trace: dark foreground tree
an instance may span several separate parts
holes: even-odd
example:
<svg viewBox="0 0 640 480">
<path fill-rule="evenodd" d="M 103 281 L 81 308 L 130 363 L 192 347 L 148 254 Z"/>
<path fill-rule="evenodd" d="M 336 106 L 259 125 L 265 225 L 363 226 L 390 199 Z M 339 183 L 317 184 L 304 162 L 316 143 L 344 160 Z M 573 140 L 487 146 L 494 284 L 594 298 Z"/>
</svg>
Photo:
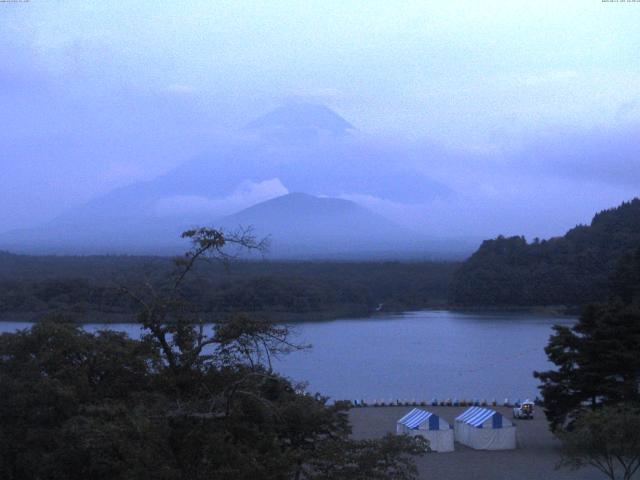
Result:
<svg viewBox="0 0 640 480">
<path fill-rule="evenodd" d="M 591 465 L 599 470 L 611 480 L 621 479 L 630 480 L 640 468 L 640 410 L 634 406 L 620 406 L 616 407 L 605 407 L 599 410 L 587 412 L 577 420 L 570 431 L 565 431 L 560 434 L 563 445 L 561 466 L 577 469 L 587 465 Z"/>
<path fill-rule="evenodd" d="M 562 429 L 580 417 L 585 410 L 594 410 L 603 405 L 626 403 L 640 404 L 640 251 L 624 258 L 612 282 L 612 298 L 607 304 L 591 305 L 585 308 L 578 322 L 572 327 L 557 326 L 545 350 L 550 360 L 557 366 L 556 370 L 534 373 L 542 382 L 541 388 L 544 408 L 553 430 Z"/>
<path fill-rule="evenodd" d="M 318 453 L 306 467 L 306 478 L 312 478 L 316 480 L 348 480 L 352 479 L 373 480 L 408 480 L 416 478 L 418 472 L 413 458 L 423 454 L 428 447 L 428 442 L 421 437 L 398 436 L 392 434 L 388 434 L 380 440 L 368 440 L 350 441 L 345 439 L 324 443 L 319 449 Z"/>
<path fill-rule="evenodd" d="M 39 323 L 29 330 L 0 335 L 0 478 L 10 480 L 61 479 L 209 479 L 337 479 L 416 478 L 413 456 L 425 453 L 425 443 L 399 436 L 369 441 L 351 441 L 345 403 L 328 404 L 326 397 L 310 395 L 272 370 L 271 358 L 300 347 L 289 342 L 287 328 L 237 315 L 211 329 L 182 298 L 183 282 L 198 260 L 210 254 L 219 259 L 227 258 L 227 247 L 260 248 L 248 233 L 229 237 L 215 230 L 199 229 L 184 234 L 193 240 L 194 248 L 177 262 L 176 274 L 168 284 L 125 289 L 141 306 L 140 321 L 143 331 L 140 341 L 112 331 L 92 333 L 56 318 Z"/>
</svg>

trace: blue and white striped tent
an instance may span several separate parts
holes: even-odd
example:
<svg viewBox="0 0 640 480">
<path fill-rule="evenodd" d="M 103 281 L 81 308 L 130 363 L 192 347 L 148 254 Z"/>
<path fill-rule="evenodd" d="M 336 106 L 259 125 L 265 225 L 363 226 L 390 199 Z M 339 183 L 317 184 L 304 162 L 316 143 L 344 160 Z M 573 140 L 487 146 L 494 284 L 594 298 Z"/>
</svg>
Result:
<svg viewBox="0 0 640 480">
<path fill-rule="evenodd" d="M 425 437 L 429 442 L 430 449 L 437 452 L 446 452 L 453 451 L 453 445 L 454 439 L 453 430 L 449 423 L 441 419 L 439 416 L 425 410 L 414 408 L 401 418 L 397 422 L 396 430 L 397 434 L 418 435 Z"/>
<path fill-rule="evenodd" d="M 400 419 L 397 423 L 405 426 L 409 429 L 417 429 L 419 426 L 424 425 L 428 427 L 424 429 L 433 430 L 439 430 L 439 417 L 432 413 L 418 408 L 414 408 L 408 413 Z"/>
<path fill-rule="evenodd" d="M 461 414 L 455 420 L 467 423 L 475 427 L 481 428 L 487 419 L 492 418 L 492 428 L 502 428 L 502 421 L 503 417 L 500 413 L 490 409 L 479 407 L 471 407 Z"/>
<path fill-rule="evenodd" d="M 515 427 L 512 422 L 507 419 L 500 413 L 494 410 L 481 407 L 471 407 L 455 418 L 454 428 L 455 434 L 455 440 L 472 448 L 477 449 L 491 450 L 514 449 L 516 446 L 516 435 Z"/>
</svg>

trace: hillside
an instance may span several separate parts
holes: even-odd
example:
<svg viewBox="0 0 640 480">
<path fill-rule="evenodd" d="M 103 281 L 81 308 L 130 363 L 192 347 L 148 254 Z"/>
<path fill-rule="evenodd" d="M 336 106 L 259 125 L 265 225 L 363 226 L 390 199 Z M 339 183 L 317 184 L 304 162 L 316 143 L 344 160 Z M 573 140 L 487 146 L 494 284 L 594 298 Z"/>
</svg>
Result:
<svg viewBox="0 0 640 480">
<path fill-rule="evenodd" d="M 526 306 L 549 305 L 579 305 L 590 302 L 603 300 L 608 296 L 609 280 L 622 256 L 640 246 L 640 199 L 636 198 L 615 208 L 603 211 L 595 215 L 590 225 L 574 227 L 562 237 L 527 242 L 524 237 L 501 237 L 483 242 L 479 249 L 461 266 L 454 276 L 450 290 L 450 302 L 455 305 L 466 306 Z"/>
<path fill-rule="evenodd" d="M 358 256 L 365 252 L 406 251 L 418 251 L 420 246 L 415 233 L 403 228 L 389 220 L 351 201 L 335 198 L 323 198 L 301 193 L 292 193 L 254 205 L 222 220 L 222 225 L 229 230 L 239 225 L 246 226 L 251 225 L 258 237 L 268 236 L 270 240 L 270 255 L 278 257 L 297 255 L 316 255 L 321 252 L 329 256 L 344 253 Z"/>
</svg>

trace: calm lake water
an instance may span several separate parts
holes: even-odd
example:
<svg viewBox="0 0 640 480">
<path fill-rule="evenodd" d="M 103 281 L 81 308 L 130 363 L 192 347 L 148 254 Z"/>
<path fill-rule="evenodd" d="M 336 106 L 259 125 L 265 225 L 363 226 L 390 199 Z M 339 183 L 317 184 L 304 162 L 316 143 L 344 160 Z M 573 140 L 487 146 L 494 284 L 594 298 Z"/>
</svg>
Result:
<svg viewBox="0 0 640 480">
<path fill-rule="evenodd" d="M 297 381 L 309 381 L 309 391 L 318 391 L 335 399 L 396 400 L 424 400 L 454 398 L 503 399 L 534 398 L 537 394 L 537 382 L 532 375 L 533 370 L 544 370 L 550 367 L 543 350 L 554 324 L 571 325 L 575 319 L 536 314 L 506 313 L 478 313 L 443 311 L 421 311 L 395 315 L 382 315 L 367 319 L 348 319 L 296 324 L 293 328 L 295 342 L 312 344 L 311 350 L 293 353 L 276 361 L 276 370 Z M 117 324 L 106 327 L 128 332 L 134 338 L 140 334 L 140 327 L 133 324 Z M 0 322 L 0 331 L 13 331 L 30 326 L 21 322 Z M 88 330 L 95 330 L 106 326 L 89 325 Z"/>
</svg>

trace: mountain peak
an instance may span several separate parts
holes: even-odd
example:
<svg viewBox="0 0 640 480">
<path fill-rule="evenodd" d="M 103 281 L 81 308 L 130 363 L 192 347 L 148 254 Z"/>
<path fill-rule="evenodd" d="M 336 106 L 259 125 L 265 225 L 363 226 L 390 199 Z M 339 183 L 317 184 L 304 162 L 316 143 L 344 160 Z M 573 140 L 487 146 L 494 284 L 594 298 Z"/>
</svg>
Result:
<svg viewBox="0 0 640 480">
<path fill-rule="evenodd" d="M 246 125 L 245 129 L 268 130 L 299 132 L 324 131 L 337 136 L 341 136 L 356 128 L 331 109 L 323 105 L 301 102 L 297 102 L 281 106 L 267 113 Z"/>
<path fill-rule="evenodd" d="M 222 227 L 231 231 L 241 226 L 252 225 L 255 235 L 259 238 L 267 236 L 271 239 L 271 253 L 277 256 L 294 257 L 299 254 L 304 255 L 312 253 L 330 255 L 348 252 L 352 254 L 365 251 L 373 252 L 392 251 L 407 249 L 409 244 L 407 240 L 414 237 L 411 233 L 389 220 L 350 200 L 330 197 L 320 197 L 304 193 L 290 193 L 252 206 L 224 218 L 220 222 Z"/>
<path fill-rule="evenodd" d="M 373 215 L 357 203 L 344 199 L 328 197 L 321 197 L 299 192 L 294 192 L 273 198 L 247 208 L 231 216 L 242 216 L 247 214 L 247 212 L 265 214 L 268 212 L 282 212 L 282 214 L 306 216 L 313 218 L 318 215 L 323 214 L 345 214 L 350 215 L 358 210 Z"/>
</svg>

